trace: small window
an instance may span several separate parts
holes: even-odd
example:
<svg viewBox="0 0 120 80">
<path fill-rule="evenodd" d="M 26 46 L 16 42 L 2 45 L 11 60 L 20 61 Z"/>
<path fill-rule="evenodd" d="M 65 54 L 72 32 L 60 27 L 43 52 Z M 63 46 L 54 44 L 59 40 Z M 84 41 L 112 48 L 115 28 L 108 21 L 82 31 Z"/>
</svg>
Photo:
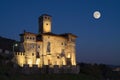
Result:
<svg viewBox="0 0 120 80">
<path fill-rule="evenodd" d="M 32 53 L 32 56 L 34 56 L 34 53 Z"/>
<path fill-rule="evenodd" d="M 39 53 L 40 52 L 37 52 L 36 57 L 36 58 L 40 58 Z"/>
<path fill-rule="evenodd" d="M 26 38 L 29 39 L 29 37 Z"/>
<path fill-rule="evenodd" d="M 46 19 L 48 18 L 46 17 L 45 17 Z"/>
<path fill-rule="evenodd" d="M 61 57 L 57 56 L 58 59 Z"/>
<path fill-rule="evenodd" d="M 38 45 L 38 48 L 40 48 L 40 45 Z"/>
</svg>

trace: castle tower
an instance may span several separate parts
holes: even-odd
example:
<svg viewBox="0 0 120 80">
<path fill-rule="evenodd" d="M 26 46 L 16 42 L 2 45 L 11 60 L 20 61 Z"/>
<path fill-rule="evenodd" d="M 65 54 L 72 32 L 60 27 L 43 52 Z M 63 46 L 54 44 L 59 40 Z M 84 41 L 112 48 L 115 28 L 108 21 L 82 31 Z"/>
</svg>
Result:
<svg viewBox="0 0 120 80">
<path fill-rule="evenodd" d="M 50 33 L 51 31 L 51 16 L 46 14 L 43 14 L 43 15 L 39 17 L 39 22 L 38 20 L 39 26 L 39 33 Z"/>
</svg>

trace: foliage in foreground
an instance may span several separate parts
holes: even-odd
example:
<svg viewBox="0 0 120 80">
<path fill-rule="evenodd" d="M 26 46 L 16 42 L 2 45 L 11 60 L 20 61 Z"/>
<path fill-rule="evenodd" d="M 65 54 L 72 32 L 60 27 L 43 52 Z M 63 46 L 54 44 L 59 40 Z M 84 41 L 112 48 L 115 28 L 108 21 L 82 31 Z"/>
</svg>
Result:
<svg viewBox="0 0 120 80">
<path fill-rule="evenodd" d="M 97 65 L 99 64 L 90 64 L 82 63 L 78 64 L 80 67 L 80 73 L 78 74 L 30 74 L 28 75 L 22 74 L 16 71 L 16 69 L 14 69 L 11 62 L 8 62 L 6 65 L 4 61 L 6 60 L 5 59 L 1 59 L 4 57 L 0 57 L 0 80 L 105 80 L 109 78 L 109 80 L 120 80 L 120 72 L 117 73 L 112 71 L 112 69 L 107 66 L 103 64 Z"/>
</svg>

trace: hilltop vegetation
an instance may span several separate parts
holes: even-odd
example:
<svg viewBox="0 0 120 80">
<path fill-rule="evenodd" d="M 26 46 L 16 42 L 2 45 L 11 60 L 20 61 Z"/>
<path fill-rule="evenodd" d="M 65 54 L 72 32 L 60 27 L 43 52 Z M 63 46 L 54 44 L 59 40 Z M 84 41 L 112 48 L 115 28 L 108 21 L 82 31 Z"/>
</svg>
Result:
<svg viewBox="0 0 120 80">
<path fill-rule="evenodd" d="M 93 77 L 101 80 L 101 79 L 104 80 L 104 79 L 107 80 L 105 79 L 114 80 L 120 80 L 120 72 L 117 72 L 113 71 L 113 70 L 110 66 L 103 64 L 91 64 L 81 63 L 79 64 L 81 69 L 79 70 L 81 70 L 80 73 L 82 73 L 86 75 L 93 76 Z"/>
</svg>

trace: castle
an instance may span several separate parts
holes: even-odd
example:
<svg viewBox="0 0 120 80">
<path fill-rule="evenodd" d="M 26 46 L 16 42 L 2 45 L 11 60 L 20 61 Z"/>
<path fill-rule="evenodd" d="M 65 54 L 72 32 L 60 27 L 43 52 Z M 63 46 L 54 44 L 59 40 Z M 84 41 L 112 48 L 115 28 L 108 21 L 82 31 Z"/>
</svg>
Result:
<svg viewBox="0 0 120 80">
<path fill-rule="evenodd" d="M 38 68 L 43 68 L 44 65 L 47 65 L 52 68 L 56 65 L 60 68 L 60 67 L 65 66 L 76 66 L 76 44 L 75 44 L 77 36 L 70 33 L 58 34 L 56 34 L 52 33 L 51 28 L 52 21 L 52 17 L 50 15 L 44 14 L 38 18 L 39 27 L 38 28 L 38 34 L 33 33 L 24 31 L 21 35 L 20 33 L 20 40 L 19 51 L 15 52 L 15 58 L 14 62 L 20 66 L 20 67 L 24 67 L 25 64 L 29 65 L 29 67 L 33 67 L 33 65 L 37 65 Z"/>
</svg>

